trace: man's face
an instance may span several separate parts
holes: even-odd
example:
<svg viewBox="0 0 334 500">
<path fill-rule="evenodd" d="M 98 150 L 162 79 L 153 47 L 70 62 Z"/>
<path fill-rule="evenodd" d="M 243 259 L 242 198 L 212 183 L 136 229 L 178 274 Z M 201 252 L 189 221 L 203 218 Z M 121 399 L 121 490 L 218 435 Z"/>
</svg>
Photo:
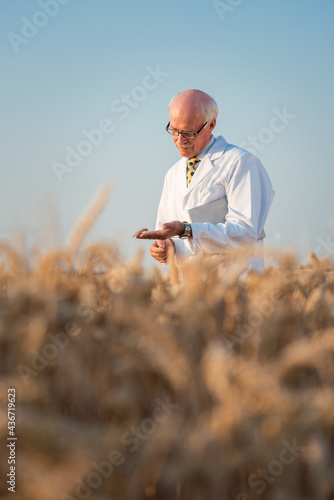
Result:
<svg viewBox="0 0 334 500">
<path fill-rule="evenodd" d="M 206 125 L 194 139 L 185 139 L 181 134 L 177 137 L 173 136 L 173 140 L 182 157 L 189 158 L 194 157 L 203 151 L 203 150 L 210 141 L 211 135 L 216 123 L 216 119 L 214 119 Z M 195 113 L 190 110 L 184 109 L 179 106 L 173 106 L 170 110 L 170 127 L 179 131 L 196 133 L 202 126 L 205 122 L 200 112 Z"/>
</svg>

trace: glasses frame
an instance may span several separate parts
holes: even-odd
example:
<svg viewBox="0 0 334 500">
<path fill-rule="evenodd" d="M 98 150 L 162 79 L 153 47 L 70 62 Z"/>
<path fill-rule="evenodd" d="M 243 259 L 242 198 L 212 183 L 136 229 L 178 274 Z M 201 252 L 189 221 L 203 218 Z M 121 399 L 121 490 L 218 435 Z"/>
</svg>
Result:
<svg viewBox="0 0 334 500">
<path fill-rule="evenodd" d="M 177 134 L 171 133 L 169 129 L 170 125 L 170 121 L 169 121 L 166 127 L 166 131 L 171 135 L 174 137 L 179 137 L 177 136 L 182 135 L 183 138 L 188 139 L 193 139 L 197 137 L 198 135 L 204 128 L 209 122 L 210 121 L 207 121 L 197 130 L 198 131 L 193 133 L 189 132 L 183 132 L 178 130 L 171 127 L 172 130 L 176 132 L 177 132 Z M 187 137 L 184 134 L 192 135 Z"/>
</svg>

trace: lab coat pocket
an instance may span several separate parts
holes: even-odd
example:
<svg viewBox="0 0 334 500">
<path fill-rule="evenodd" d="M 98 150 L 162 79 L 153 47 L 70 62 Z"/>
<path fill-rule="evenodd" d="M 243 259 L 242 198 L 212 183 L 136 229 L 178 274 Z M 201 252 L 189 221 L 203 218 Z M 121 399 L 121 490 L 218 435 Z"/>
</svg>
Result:
<svg viewBox="0 0 334 500">
<path fill-rule="evenodd" d="M 226 195 L 225 188 L 223 184 L 215 184 L 201 189 L 199 195 L 199 200 L 201 204 L 209 203 L 210 202 L 221 199 L 226 197 Z"/>
<path fill-rule="evenodd" d="M 192 223 L 201 222 L 209 222 L 215 224 L 220 223 L 224 223 L 228 211 L 227 198 L 226 197 L 192 208 L 188 210 L 190 220 Z"/>
</svg>

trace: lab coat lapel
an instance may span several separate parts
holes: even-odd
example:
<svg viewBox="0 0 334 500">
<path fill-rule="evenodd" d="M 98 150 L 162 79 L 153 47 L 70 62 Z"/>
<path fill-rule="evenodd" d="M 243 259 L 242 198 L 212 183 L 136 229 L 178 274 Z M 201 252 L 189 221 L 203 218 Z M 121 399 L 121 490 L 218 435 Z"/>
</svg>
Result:
<svg viewBox="0 0 334 500">
<path fill-rule="evenodd" d="M 195 174 L 192 179 L 188 187 L 188 191 L 189 193 L 197 186 L 201 183 L 203 179 L 207 176 L 210 171 L 212 171 L 213 166 L 207 154 L 201 161 L 196 170 Z"/>
<path fill-rule="evenodd" d="M 219 136 L 216 140 L 209 152 L 201 161 L 201 162 L 196 170 L 196 172 L 188 187 L 188 192 L 191 192 L 195 187 L 199 185 L 212 169 L 214 166 L 212 162 L 222 156 L 226 148 L 227 143 L 223 136 Z"/>
<path fill-rule="evenodd" d="M 176 185 L 179 186 L 180 190 L 185 193 L 187 188 L 186 182 L 187 168 L 187 160 L 186 158 L 182 158 L 179 162 L 179 167 L 177 170 Z"/>
</svg>

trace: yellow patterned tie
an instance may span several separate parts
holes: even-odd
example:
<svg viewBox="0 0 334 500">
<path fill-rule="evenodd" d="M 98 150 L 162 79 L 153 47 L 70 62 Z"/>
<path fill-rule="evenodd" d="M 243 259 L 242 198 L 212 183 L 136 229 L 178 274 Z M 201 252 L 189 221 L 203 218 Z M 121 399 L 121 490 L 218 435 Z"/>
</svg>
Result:
<svg viewBox="0 0 334 500">
<path fill-rule="evenodd" d="M 186 178 L 187 186 L 188 187 L 193 176 L 195 172 L 195 165 L 200 161 L 197 157 L 193 157 L 188 159 L 187 160 L 187 174 Z"/>
</svg>

